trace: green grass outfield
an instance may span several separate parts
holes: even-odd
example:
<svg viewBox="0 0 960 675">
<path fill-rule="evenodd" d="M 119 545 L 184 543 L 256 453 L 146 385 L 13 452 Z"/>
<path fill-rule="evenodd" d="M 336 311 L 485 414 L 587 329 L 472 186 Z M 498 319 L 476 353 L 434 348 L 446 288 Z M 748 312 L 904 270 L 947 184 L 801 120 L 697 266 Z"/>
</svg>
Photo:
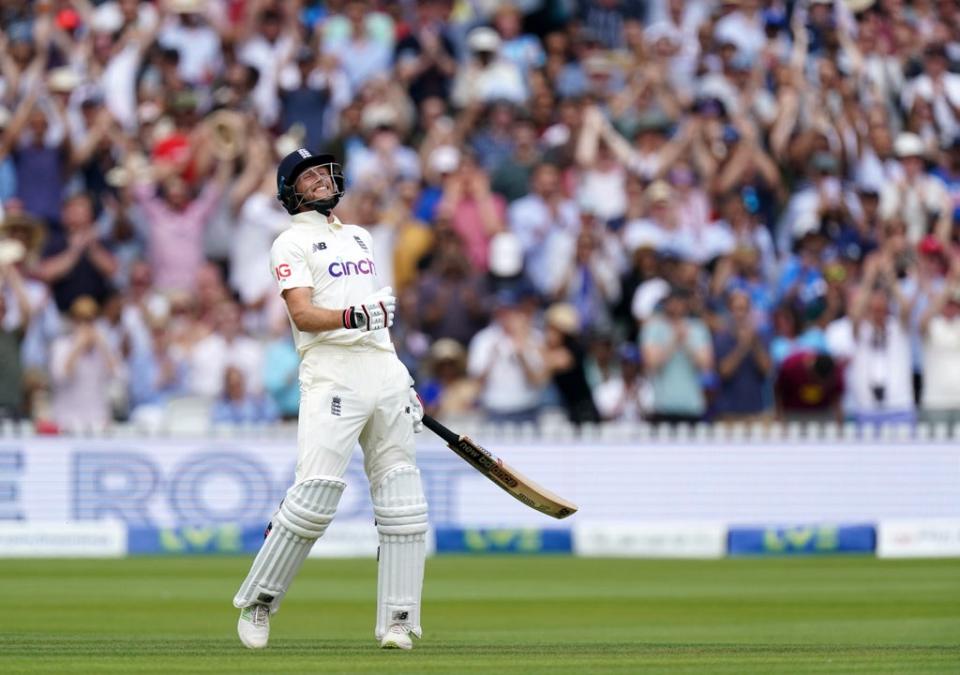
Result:
<svg viewBox="0 0 960 675">
<path fill-rule="evenodd" d="M 273 624 L 270 648 L 259 653 L 244 650 L 234 634 L 237 615 L 230 602 L 250 560 L 238 557 L 153 558 L 107 561 L 0 561 L 0 672 L 219 672 L 260 674 L 290 672 L 443 673 L 653 673 L 960 672 L 960 561 L 885 561 L 862 557 L 672 561 L 596 560 L 561 557 L 442 557 L 428 560 L 423 623 L 426 636 L 412 652 L 378 651 L 372 638 L 376 571 L 374 560 L 308 560 Z"/>
</svg>

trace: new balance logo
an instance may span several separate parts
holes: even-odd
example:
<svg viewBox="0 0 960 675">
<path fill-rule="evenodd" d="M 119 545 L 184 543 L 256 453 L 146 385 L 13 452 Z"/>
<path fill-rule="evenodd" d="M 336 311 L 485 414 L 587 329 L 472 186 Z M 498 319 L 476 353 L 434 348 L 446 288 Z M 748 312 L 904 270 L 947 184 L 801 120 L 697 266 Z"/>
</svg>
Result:
<svg viewBox="0 0 960 675">
<path fill-rule="evenodd" d="M 359 236 L 355 235 L 354 234 L 354 238 L 357 243 L 363 251 L 368 252 L 369 252 L 368 248 L 364 242 Z"/>
<path fill-rule="evenodd" d="M 408 611 L 402 611 L 398 610 L 393 612 L 392 616 L 392 620 L 396 622 L 408 621 Z"/>
<path fill-rule="evenodd" d="M 341 416 L 342 410 L 342 402 L 340 396 L 333 396 L 331 403 L 331 415 L 336 416 Z"/>
<path fill-rule="evenodd" d="M 315 253 L 319 251 L 326 250 L 327 246 L 325 242 L 317 242 L 313 244 L 313 252 Z"/>
</svg>

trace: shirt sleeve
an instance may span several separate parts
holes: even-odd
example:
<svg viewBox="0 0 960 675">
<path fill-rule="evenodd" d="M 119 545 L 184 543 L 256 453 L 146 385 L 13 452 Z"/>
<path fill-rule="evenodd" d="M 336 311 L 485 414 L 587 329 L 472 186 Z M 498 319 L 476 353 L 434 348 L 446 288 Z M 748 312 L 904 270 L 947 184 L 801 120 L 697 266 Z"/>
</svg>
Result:
<svg viewBox="0 0 960 675">
<path fill-rule="evenodd" d="M 313 287 L 314 283 L 309 266 L 303 251 L 296 243 L 285 237 L 279 237 L 274 243 L 271 249 L 271 272 L 278 285 L 280 292 L 293 288 L 304 287 Z"/>
<path fill-rule="evenodd" d="M 475 377 L 481 376 L 486 370 L 489 364 L 492 353 L 493 344 L 486 333 L 481 332 L 474 336 L 468 348 L 467 371 L 470 376 Z"/>
</svg>

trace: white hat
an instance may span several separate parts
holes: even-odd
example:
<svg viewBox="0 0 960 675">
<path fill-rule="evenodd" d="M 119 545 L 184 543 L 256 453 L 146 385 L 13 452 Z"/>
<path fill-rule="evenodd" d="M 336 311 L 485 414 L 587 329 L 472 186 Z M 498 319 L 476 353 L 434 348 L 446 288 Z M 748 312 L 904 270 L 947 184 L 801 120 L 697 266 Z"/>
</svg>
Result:
<svg viewBox="0 0 960 675">
<path fill-rule="evenodd" d="M 47 85 L 50 91 L 54 92 L 67 93 L 71 92 L 80 84 L 81 80 L 79 76 L 69 67 L 58 67 L 49 72 L 47 78 Z"/>
<path fill-rule="evenodd" d="M 642 321 L 651 317 L 654 313 L 658 304 L 670 293 L 670 284 L 662 278 L 655 278 L 642 283 L 635 292 L 631 302 L 631 314 L 637 319 Z"/>
<path fill-rule="evenodd" d="M 816 212 L 806 210 L 798 214 L 793 224 L 791 233 L 794 239 L 798 240 L 809 234 L 818 232 L 821 228 L 820 218 Z"/>
<path fill-rule="evenodd" d="M 523 252 L 521 244 L 516 235 L 510 232 L 502 232 L 495 235 L 490 241 L 489 254 L 489 268 L 491 273 L 499 277 L 511 277 L 519 273 L 523 267 Z"/>
<path fill-rule="evenodd" d="M 478 27 L 470 32 L 467 39 L 467 43 L 471 51 L 478 52 L 495 52 L 499 50 L 501 40 L 497 32 L 491 28 L 487 27 Z"/>
<path fill-rule="evenodd" d="M 435 148 L 430 154 L 428 160 L 428 165 L 431 171 L 439 174 L 450 173 L 454 171 L 458 168 L 460 161 L 460 152 L 457 147 L 450 145 L 443 145 Z"/>
<path fill-rule="evenodd" d="M 651 221 L 645 220 L 639 220 L 637 221 L 632 221 L 625 226 L 623 234 L 623 239 L 624 245 L 628 251 L 633 252 L 639 249 L 644 248 L 658 250 L 663 246 L 665 239 L 663 231 L 660 227 Z"/>
<path fill-rule="evenodd" d="M 672 187 L 665 180 L 656 180 L 644 190 L 644 195 L 649 203 L 668 201 L 672 199 L 674 192 Z"/>
<path fill-rule="evenodd" d="M 129 170 L 121 166 L 115 166 L 106 172 L 105 176 L 105 180 L 108 185 L 115 188 L 121 188 L 129 185 L 132 181 L 132 176 Z"/>
<path fill-rule="evenodd" d="M 13 239 L 0 240 L 0 267 L 3 267 L 20 262 L 26 256 L 26 249 L 21 241 Z"/>
<path fill-rule="evenodd" d="M 926 155 L 926 148 L 922 140 L 917 134 L 905 132 L 898 135 L 894 143 L 894 152 L 898 158 L 917 157 L 922 157 Z"/>
<path fill-rule="evenodd" d="M 545 322 L 548 326 L 552 327 L 565 334 L 574 334 L 578 332 L 580 327 L 580 316 L 576 307 L 568 303 L 559 302 L 552 305 L 547 309 L 544 315 Z"/>
<path fill-rule="evenodd" d="M 122 12 L 117 3 L 111 1 L 100 5 L 94 10 L 90 23 L 90 28 L 95 32 L 109 33 L 111 34 L 118 31 L 123 27 L 124 19 Z"/>
<path fill-rule="evenodd" d="M 677 46 L 683 41 L 679 30 L 670 23 L 666 21 L 659 21 L 647 27 L 643 33 L 644 40 L 649 44 L 653 44 L 662 39 L 666 39 Z"/>
<path fill-rule="evenodd" d="M 396 127 L 398 120 L 397 112 L 390 106 L 382 103 L 369 105 L 365 108 L 362 114 L 362 125 L 367 130 L 373 130 L 383 126 L 387 126 Z"/>
</svg>

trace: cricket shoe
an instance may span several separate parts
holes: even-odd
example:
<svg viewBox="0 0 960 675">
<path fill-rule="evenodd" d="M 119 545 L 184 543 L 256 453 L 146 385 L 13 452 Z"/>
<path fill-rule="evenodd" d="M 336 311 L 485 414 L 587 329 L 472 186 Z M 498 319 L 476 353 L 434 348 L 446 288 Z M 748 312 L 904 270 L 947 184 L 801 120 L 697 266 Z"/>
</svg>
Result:
<svg viewBox="0 0 960 675">
<path fill-rule="evenodd" d="M 381 649 L 394 649 L 411 650 L 414 646 L 411 638 L 409 629 L 401 624 L 392 624 L 387 630 L 380 642 Z"/>
<path fill-rule="evenodd" d="M 248 649 L 261 649 L 267 646 L 269 635 L 270 608 L 263 604 L 255 604 L 242 609 L 238 623 L 238 634 L 241 641 Z"/>
</svg>

